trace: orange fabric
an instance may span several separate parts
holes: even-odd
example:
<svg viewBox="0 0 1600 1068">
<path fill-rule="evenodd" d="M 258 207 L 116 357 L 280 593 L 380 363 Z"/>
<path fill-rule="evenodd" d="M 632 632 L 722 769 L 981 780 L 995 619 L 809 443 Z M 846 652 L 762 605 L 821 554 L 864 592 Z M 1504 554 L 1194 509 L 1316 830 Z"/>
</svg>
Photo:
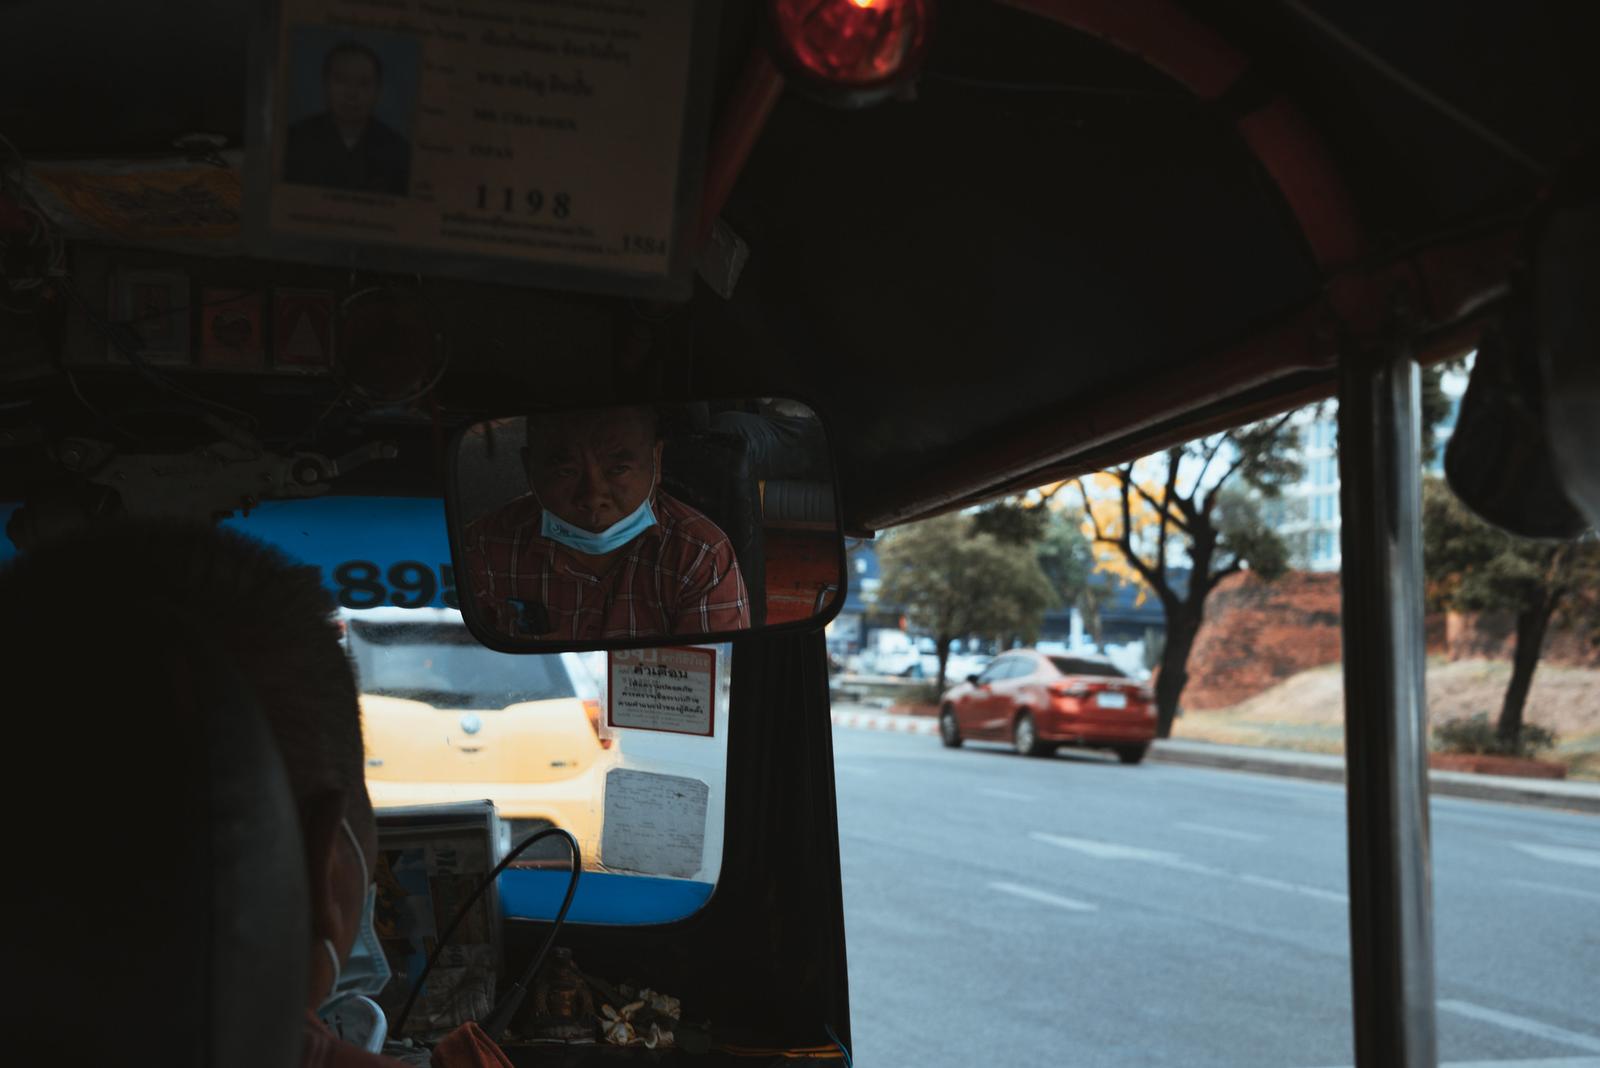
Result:
<svg viewBox="0 0 1600 1068">
<path fill-rule="evenodd" d="M 512 1064 L 494 1041 L 474 1022 L 469 1022 L 450 1033 L 432 1050 L 431 1063 L 434 1068 L 512 1068 Z"/>
</svg>

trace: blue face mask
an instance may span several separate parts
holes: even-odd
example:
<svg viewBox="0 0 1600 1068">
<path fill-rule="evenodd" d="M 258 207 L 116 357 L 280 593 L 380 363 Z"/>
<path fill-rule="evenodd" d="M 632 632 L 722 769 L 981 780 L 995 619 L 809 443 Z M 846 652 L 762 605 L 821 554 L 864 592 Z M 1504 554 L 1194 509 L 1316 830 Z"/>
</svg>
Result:
<svg viewBox="0 0 1600 1068">
<path fill-rule="evenodd" d="M 542 513 L 540 534 L 544 537 L 585 555 L 604 555 L 622 547 L 654 525 L 656 521 L 650 502 L 655 488 L 655 479 L 653 475 L 651 489 L 639 506 L 632 513 L 600 532 L 588 531 L 561 520 L 540 502 Z"/>
<path fill-rule="evenodd" d="M 330 940 L 324 939 L 324 946 L 333 962 L 334 978 L 329 994 L 319 1008 L 318 1015 L 344 1039 L 373 1053 L 381 1051 L 387 1031 L 387 1018 L 371 997 L 381 992 L 391 979 L 391 969 L 374 928 L 374 915 L 377 890 L 358 840 L 347 821 L 342 821 L 342 827 L 361 861 L 366 892 L 356 938 L 342 967 Z"/>
</svg>

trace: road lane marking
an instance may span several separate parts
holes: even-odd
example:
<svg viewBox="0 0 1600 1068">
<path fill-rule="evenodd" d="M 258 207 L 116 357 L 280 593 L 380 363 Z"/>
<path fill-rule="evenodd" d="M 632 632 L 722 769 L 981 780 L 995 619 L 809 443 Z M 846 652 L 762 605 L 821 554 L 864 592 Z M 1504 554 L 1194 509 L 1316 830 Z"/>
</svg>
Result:
<svg viewBox="0 0 1600 1068">
<path fill-rule="evenodd" d="M 1504 879 L 1506 883 L 1524 888 L 1600 902 L 1600 893 L 1579 889 L 1528 880 L 1516 879 Z"/>
<path fill-rule="evenodd" d="M 1587 867 L 1600 868 L 1600 850 L 1526 843 L 1512 843 L 1514 848 L 1541 859 Z"/>
<path fill-rule="evenodd" d="M 1441 1062 L 1438 1068 L 1600 1068 L 1600 1057 L 1570 1057 L 1460 1062 Z"/>
<path fill-rule="evenodd" d="M 1554 1042 L 1571 1046 L 1593 1053 L 1600 1053 L 1600 1037 L 1572 1031 L 1533 1019 L 1480 1006 L 1469 1002 L 1454 1000 L 1439 1000 L 1438 1007 L 1443 1010 Z"/>
<path fill-rule="evenodd" d="M 1072 911 L 1098 911 L 1098 906 L 1040 890 L 1007 882 L 989 882 L 989 887 L 993 890 Z"/>
<path fill-rule="evenodd" d="M 1034 831 L 1029 834 L 1033 839 L 1100 859 L 1137 861 L 1187 873 L 1229 879 L 1261 888 L 1282 891 L 1340 904 L 1348 904 L 1347 895 L 1317 887 L 1257 875 L 1236 872 L 1188 860 L 1176 853 Z"/>
<path fill-rule="evenodd" d="M 1174 824 L 1175 827 L 1197 833 L 1241 841 L 1258 842 L 1265 842 L 1268 836 L 1259 834 L 1234 830 L 1198 823 L 1179 821 Z"/>
<path fill-rule="evenodd" d="M 1036 800 L 1035 795 L 993 788 L 979 788 L 976 792 L 982 795 L 998 799 L 1028 802 Z"/>
<path fill-rule="evenodd" d="M 1293 893 L 1339 904 L 1348 904 L 1349 900 L 1346 894 L 1315 887 L 1245 873 L 1237 876 L 1241 881 L 1251 885 Z"/>
<path fill-rule="evenodd" d="M 1029 834 L 1034 839 L 1101 859 L 1122 860 L 1135 860 L 1152 863 L 1169 864 L 1182 861 L 1180 855 L 1172 852 L 1135 847 L 1089 839 L 1077 838 L 1036 831 Z"/>
</svg>

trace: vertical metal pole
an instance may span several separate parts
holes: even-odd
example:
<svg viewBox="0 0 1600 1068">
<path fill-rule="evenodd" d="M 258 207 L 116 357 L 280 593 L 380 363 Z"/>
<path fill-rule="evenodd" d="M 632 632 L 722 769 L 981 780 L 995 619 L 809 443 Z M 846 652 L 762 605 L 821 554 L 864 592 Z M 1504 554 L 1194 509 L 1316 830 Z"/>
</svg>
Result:
<svg viewBox="0 0 1600 1068">
<path fill-rule="evenodd" d="M 1419 370 L 1409 353 L 1398 345 L 1381 354 L 1351 354 L 1341 360 L 1339 398 L 1343 623 L 1350 924 L 1356 1059 L 1357 1068 L 1435 1068 L 1437 1057 L 1426 741 L 1420 497 Z"/>
</svg>

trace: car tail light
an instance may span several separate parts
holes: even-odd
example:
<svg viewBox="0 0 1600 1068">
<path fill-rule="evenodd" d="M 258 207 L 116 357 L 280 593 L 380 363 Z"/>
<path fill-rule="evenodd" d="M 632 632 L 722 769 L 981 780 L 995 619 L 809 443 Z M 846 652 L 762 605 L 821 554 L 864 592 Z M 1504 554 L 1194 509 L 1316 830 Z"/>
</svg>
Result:
<svg viewBox="0 0 1600 1068">
<path fill-rule="evenodd" d="M 1049 692 L 1054 696 L 1080 698 L 1088 695 L 1091 691 L 1086 683 L 1067 683 L 1059 682 L 1049 685 Z"/>
<path fill-rule="evenodd" d="M 790 65 L 803 77 L 837 89 L 872 89 L 892 85 L 913 73 L 926 49 L 932 0 L 773 0 L 771 9 L 778 45 Z"/>
<path fill-rule="evenodd" d="M 601 701 L 594 699 L 584 699 L 582 703 L 592 728 L 602 749 L 608 749 L 612 748 L 613 738 L 602 735 L 600 728 L 602 713 Z"/>
</svg>

